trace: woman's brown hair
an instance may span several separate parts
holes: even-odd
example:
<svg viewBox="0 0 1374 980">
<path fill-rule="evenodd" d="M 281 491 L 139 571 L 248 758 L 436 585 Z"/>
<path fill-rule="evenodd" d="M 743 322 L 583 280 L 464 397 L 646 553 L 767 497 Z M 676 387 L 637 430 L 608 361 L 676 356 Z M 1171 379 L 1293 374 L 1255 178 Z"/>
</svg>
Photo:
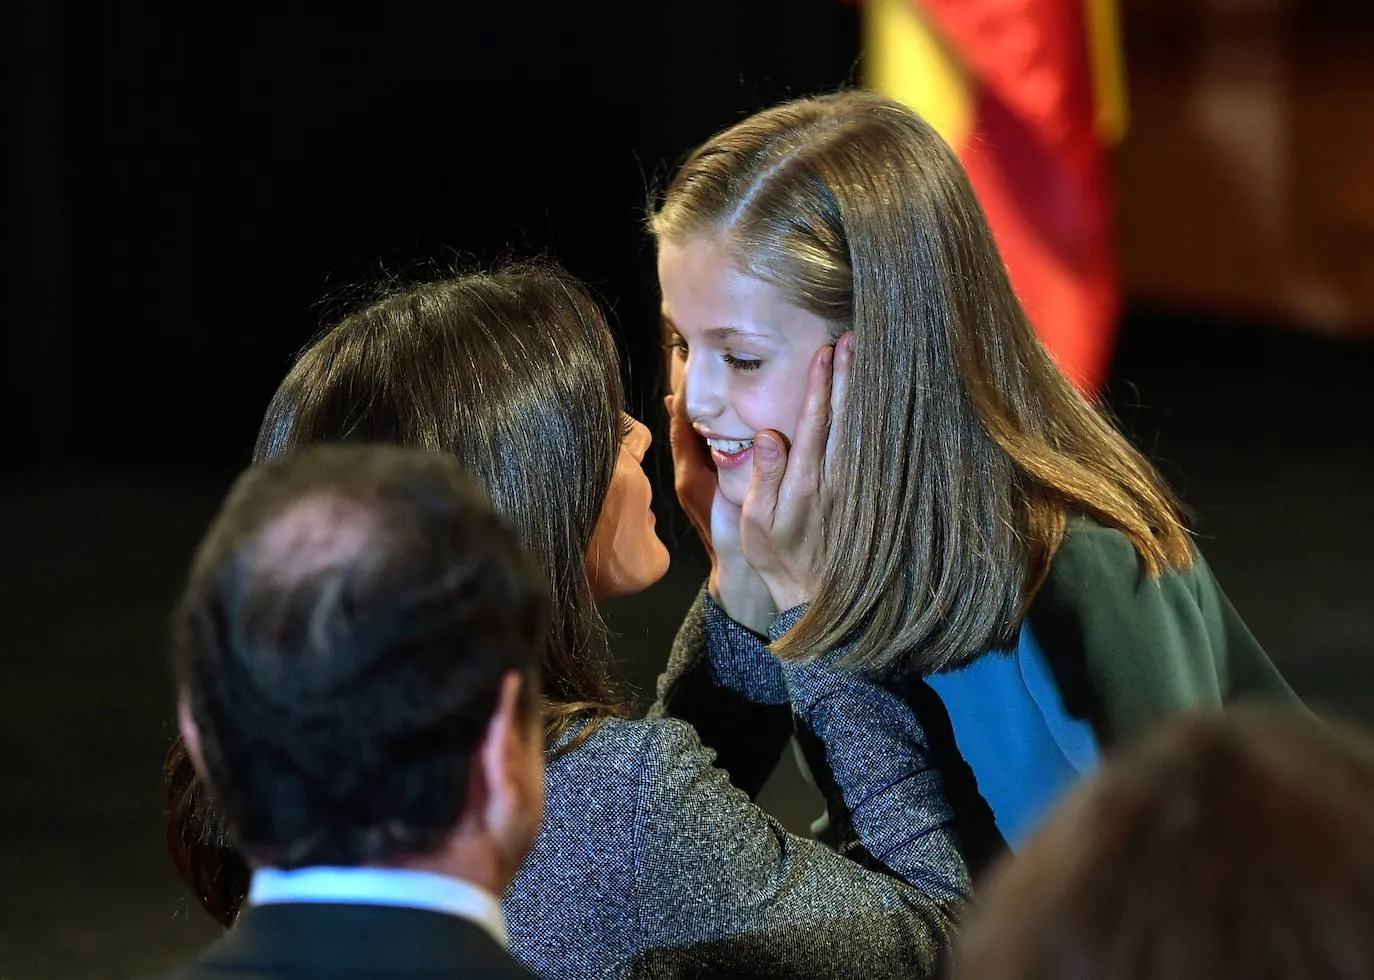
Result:
<svg viewBox="0 0 1374 980">
<path fill-rule="evenodd" d="M 552 268 L 525 264 L 494 273 L 458 276 L 398 290 L 345 318 L 304 350 L 272 398 L 259 432 L 253 461 L 264 461 L 309 443 L 358 441 L 394 443 L 453 454 L 486 490 L 498 514 L 517 530 L 522 546 L 540 561 L 549 580 L 553 619 L 541 670 L 548 741 L 553 744 L 576 718 L 619 713 L 623 702 L 608 666 L 606 631 L 594 601 L 585 559 L 609 489 L 624 432 L 624 400 L 616 346 L 599 308 L 583 286 Z"/>
<path fill-rule="evenodd" d="M 805 656 L 854 641 L 851 661 L 879 672 L 944 670 L 1014 641 L 1023 615 L 1061 544 L 1069 514 L 1080 513 L 1128 535 L 1149 575 L 1192 564 L 1193 551 L 1171 495 L 1152 466 L 1057 369 L 1020 307 L 965 171 L 944 141 L 912 110 L 870 92 L 849 91 L 782 104 L 745 119 L 697 148 L 672 178 L 649 225 L 657 240 L 682 244 L 707 238 L 724 242 L 743 271 L 780 287 L 794 304 L 831 322 L 835 336 L 853 331 L 854 357 L 839 470 L 847 488 L 825 502 L 826 562 L 818 595 L 800 622 L 773 648 L 783 656 Z"/>
<path fill-rule="evenodd" d="M 1175 720 L 1144 744 L 1113 760 L 1073 794 L 1019 853 L 995 872 L 956 955 L 957 980 L 1075 980 L 1080 977 L 1110 977 L 1116 980 L 1352 980 L 1374 976 L 1374 747 L 1368 735 L 1325 723 L 1308 714 L 1269 707 L 1245 707 Z"/>
<path fill-rule="evenodd" d="M 546 744 L 565 752 L 587 737 L 602 719 L 626 713 L 625 700 L 611 673 L 606 630 L 594 600 L 585 559 L 606 498 L 625 429 L 618 351 L 602 313 L 584 287 L 554 268 L 529 264 L 394 289 L 327 330 L 303 351 L 273 396 L 259 430 L 253 462 L 263 462 L 314 442 L 388 442 L 453 454 L 486 490 L 495 508 L 542 566 L 550 589 L 551 623 L 541 665 Z M 230 843 L 178 738 L 164 764 L 167 841 L 178 871 L 210 914 L 227 926 L 246 893 L 248 869 Z"/>
</svg>

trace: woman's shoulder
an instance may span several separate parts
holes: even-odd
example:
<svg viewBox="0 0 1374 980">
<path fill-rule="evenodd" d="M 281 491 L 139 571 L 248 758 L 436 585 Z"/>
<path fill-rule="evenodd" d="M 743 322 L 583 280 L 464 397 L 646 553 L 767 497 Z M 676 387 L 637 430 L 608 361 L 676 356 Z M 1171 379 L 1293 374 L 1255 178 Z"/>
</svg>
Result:
<svg viewBox="0 0 1374 980">
<path fill-rule="evenodd" d="M 539 851 L 578 853 L 582 840 L 595 840 L 602 856 L 613 862 L 641 864 L 646 850 L 656 849 L 699 826 L 701 821 L 732 812 L 749 799 L 730 784 L 728 775 L 714 766 L 714 752 L 704 747 L 692 726 L 672 718 L 635 720 L 610 718 L 599 721 L 582 739 L 548 762 L 546 769 L 547 801 Z"/>
<path fill-rule="evenodd" d="M 686 760 L 709 765 L 714 754 L 703 746 L 694 728 L 679 719 L 667 717 L 635 719 L 609 717 L 575 726 L 551 748 L 548 766 L 550 780 L 564 776 L 583 778 L 593 774 L 597 783 L 610 782 L 623 789 L 628 783 L 639 784 L 654 781 L 667 771 L 678 767 Z"/>
</svg>

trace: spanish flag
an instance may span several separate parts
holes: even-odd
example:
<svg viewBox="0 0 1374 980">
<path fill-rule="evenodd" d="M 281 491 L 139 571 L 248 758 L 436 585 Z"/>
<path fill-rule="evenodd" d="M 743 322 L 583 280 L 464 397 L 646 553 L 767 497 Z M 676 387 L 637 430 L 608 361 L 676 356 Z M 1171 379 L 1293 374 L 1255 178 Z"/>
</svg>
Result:
<svg viewBox="0 0 1374 980">
<path fill-rule="evenodd" d="M 1115 0 L 864 0 L 864 63 L 868 86 L 912 106 L 935 126 L 960 155 L 984 208 L 1024 308 L 1060 367 L 1089 395 L 1098 391 L 1109 370 L 1120 300 L 1112 235 L 1106 149 L 1124 133 L 1125 109 L 1123 71 Z"/>
</svg>

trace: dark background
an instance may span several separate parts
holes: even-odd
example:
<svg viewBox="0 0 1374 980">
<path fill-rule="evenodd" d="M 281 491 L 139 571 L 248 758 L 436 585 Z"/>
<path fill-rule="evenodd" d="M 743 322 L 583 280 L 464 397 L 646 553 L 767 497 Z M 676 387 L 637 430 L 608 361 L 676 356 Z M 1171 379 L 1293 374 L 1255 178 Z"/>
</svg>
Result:
<svg viewBox="0 0 1374 980">
<path fill-rule="evenodd" d="M 321 297 L 420 260 L 489 261 L 502 255 L 549 254 L 596 287 L 618 315 L 638 396 L 657 341 L 652 251 L 642 229 L 649 186 L 691 147 L 726 122 L 784 97 L 846 81 L 857 53 L 857 14 L 835 0 L 801 0 L 779 18 L 776 5 L 670 1 L 659 3 L 421 5 L 345 3 L 319 15 L 292 3 L 269 15 L 209 3 L 197 14 L 137 3 L 90 10 L 28 2 L 23 29 L 9 36 L 16 73 L 11 199 L 17 215 L 6 343 L 7 462 L 220 468 L 245 462 L 260 413 L 293 354 L 321 324 Z"/>
<path fill-rule="evenodd" d="M 730 121 L 772 102 L 856 79 L 858 12 L 834 0 L 561 4 L 333 4 L 327 14 L 297 3 L 272 13 L 216 3 L 178 11 L 138 2 L 87 7 L 23 0 L 6 12 L 7 263 L 0 509 L 7 531 L 0 590 L 0 977 L 152 975 L 176 963 L 215 931 L 183 895 L 162 853 L 158 765 L 170 734 L 171 695 L 163 659 L 166 614 L 191 551 L 233 473 L 246 463 L 259 418 L 277 381 L 350 284 L 422 262 L 550 255 L 592 284 L 610 309 L 625 352 L 633 408 L 654 422 L 657 345 L 652 250 L 641 228 L 648 188 L 693 145 Z M 1299 689 L 1323 710 L 1374 723 L 1373 417 L 1367 395 L 1374 357 L 1370 344 L 1130 295 L 1108 403 L 1191 505 L 1203 547 L 1239 609 Z M 660 485 L 676 566 L 644 599 L 608 607 L 628 675 L 646 691 L 703 564 Z M 814 804 L 789 769 L 770 786 L 765 801 L 792 828 L 804 828 Z"/>
</svg>

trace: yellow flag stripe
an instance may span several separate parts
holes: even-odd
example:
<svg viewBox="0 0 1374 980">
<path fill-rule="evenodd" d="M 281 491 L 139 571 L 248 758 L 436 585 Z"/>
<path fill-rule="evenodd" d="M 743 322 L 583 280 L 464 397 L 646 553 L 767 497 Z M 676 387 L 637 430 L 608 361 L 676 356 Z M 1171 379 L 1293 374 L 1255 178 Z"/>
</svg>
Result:
<svg viewBox="0 0 1374 980">
<path fill-rule="evenodd" d="M 950 51 L 930 28 L 912 0 L 866 0 L 863 6 L 863 42 L 865 83 L 871 88 L 916 109 L 953 147 L 960 148 L 972 129 L 974 107 L 972 91 L 966 73 Z"/>
<path fill-rule="evenodd" d="M 1118 0 L 1084 0 L 1090 64 L 1093 80 L 1096 111 L 1095 126 L 1099 140 L 1108 145 L 1116 145 L 1124 137 L 1128 123 L 1125 65 Z"/>
</svg>

